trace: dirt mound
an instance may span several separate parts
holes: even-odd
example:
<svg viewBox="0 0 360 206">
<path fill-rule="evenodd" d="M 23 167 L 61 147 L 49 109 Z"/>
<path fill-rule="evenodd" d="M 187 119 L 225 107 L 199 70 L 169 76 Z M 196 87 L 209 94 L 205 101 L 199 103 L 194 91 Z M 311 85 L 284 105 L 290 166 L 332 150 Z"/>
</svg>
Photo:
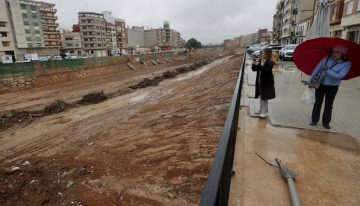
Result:
<svg viewBox="0 0 360 206">
<path fill-rule="evenodd" d="M 144 88 L 150 86 L 157 86 L 159 83 L 160 82 L 165 79 L 163 75 L 162 74 L 157 76 L 156 76 L 152 78 L 145 78 L 141 81 L 133 85 L 130 85 L 129 88 L 133 89 L 137 89 Z"/>
<path fill-rule="evenodd" d="M 184 73 L 195 70 L 198 68 L 203 66 L 209 63 L 208 61 L 202 60 L 204 61 L 197 62 L 190 66 L 180 67 L 179 67 L 174 70 L 169 70 L 161 74 L 151 78 L 145 78 L 139 82 L 129 86 L 129 88 L 133 89 L 137 89 L 144 88 L 150 86 L 157 86 L 159 83 L 160 82 L 167 78 L 173 78 L 177 76 L 179 74 Z"/>
<path fill-rule="evenodd" d="M 33 121 L 35 117 L 34 113 L 26 111 L 13 111 L 15 112 L 11 112 L 0 117 L 0 129 L 8 128 L 13 126 L 17 124 L 29 122 Z"/>
<path fill-rule="evenodd" d="M 56 100 L 55 102 L 45 107 L 44 112 L 46 114 L 52 114 L 61 112 L 70 107 L 71 105 L 61 100 Z"/>
<path fill-rule="evenodd" d="M 176 71 L 171 71 L 169 70 L 164 73 L 163 74 L 164 78 L 172 78 L 176 77 L 177 74 Z"/>
<path fill-rule="evenodd" d="M 99 92 L 92 92 L 84 96 L 83 97 L 79 102 L 81 104 L 96 104 L 101 102 L 107 100 L 107 96 L 103 93 L 103 91 Z"/>
</svg>

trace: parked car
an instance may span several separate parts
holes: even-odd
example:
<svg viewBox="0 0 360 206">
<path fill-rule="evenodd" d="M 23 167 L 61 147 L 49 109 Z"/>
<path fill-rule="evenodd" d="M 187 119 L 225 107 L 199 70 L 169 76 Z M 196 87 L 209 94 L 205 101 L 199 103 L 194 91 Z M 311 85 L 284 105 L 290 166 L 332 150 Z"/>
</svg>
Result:
<svg viewBox="0 0 360 206">
<path fill-rule="evenodd" d="M 49 60 L 63 60 L 61 56 L 54 56 Z"/>
<path fill-rule="evenodd" d="M 47 57 L 39 57 L 39 61 L 48 61 L 50 59 Z"/>
<path fill-rule="evenodd" d="M 16 63 L 20 63 L 31 62 L 31 60 L 27 59 L 23 59 L 25 60 L 20 60 L 16 61 Z"/>
<path fill-rule="evenodd" d="M 275 50 L 275 52 L 279 52 L 283 47 L 280 45 L 269 45 L 264 48 L 269 48 L 270 49 L 274 52 Z"/>
<path fill-rule="evenodd" d="M 247 50 L 248 54 L 250 54 L 250 55 L 262 45 L 259 44 L 253 44 L 252 46 L 251 44 Z"/>
<path fill-rule="evenodd" d="M 293 53 L 295 49 L 297 46 L 297 44 L 288 44 L 290 45 L 285 45 L 280 51 L 280 59 L 283 60 L 292 59 L 293 55 Z"/>
<path fill-rule="evenodd" d="M 252 57 L 257 59 L 260 58 L 261 52 L 262 50 L 268 46 L 269 45 L 262 44 L 264 45 L 261 45 L 253 49 L 253 51 L 251 55 Z"/>
</svg>

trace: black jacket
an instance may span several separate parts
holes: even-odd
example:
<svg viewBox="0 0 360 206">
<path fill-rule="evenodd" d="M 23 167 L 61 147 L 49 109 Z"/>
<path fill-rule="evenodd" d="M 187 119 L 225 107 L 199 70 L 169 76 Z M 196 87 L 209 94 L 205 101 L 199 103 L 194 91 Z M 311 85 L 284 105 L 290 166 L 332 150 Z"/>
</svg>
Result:
<svg viewBox="0 0 360 206">
<path fill-rule="evenodd" d="M 257 72 L 256 79 L 256 83 L 255 98 L 257 98 L 260 96 L 262 100 L 267 100 L 275 98 L 275 94 L 274 77 L 272 73 L 272 69 L 274 64 L 274 62 L 270 61 L 265 61 L 264 65 L 262 67 L 261 62 L 257 65 L 252 64 L 252 70 Z"/>
</svg>

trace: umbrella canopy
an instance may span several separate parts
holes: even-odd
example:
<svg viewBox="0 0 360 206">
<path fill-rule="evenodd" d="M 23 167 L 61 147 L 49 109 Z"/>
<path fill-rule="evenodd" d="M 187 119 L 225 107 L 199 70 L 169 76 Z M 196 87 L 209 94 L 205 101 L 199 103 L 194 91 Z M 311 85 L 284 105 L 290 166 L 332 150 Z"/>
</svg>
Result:
<svg viewBox="0 0 360 206">
<path fill-rule="evenodd" d="M 341 45 L 346 47 L 348 51 L 346 58 L 347 60 L 351 61 L 352 64 L 350 72 L 342 79 L 350 79 L 355 77 L 360 76 L 360 60 L 359 56 L 360 52 L 360 45 L 350 41 L 338 38 L 321 37 L 323 38 L 319 38 L 308 40 L 296 47 L 293 56 L 294 61 L 297 67 L 302 71 L 308 75 L 311 75 L 314 69 L 320 61 L 323 58 L 330 54 L 333 47 Z"/>
<path fill-rule="evenodd" d="M 330 0 L 317 0 L 316 4 L 317 6 L 317 11 L 314 17 L 312 25 L 308 32 L 306 40 L 307 39 L 311 39 L 321 37 L 330 37 L 330 4 L 331 4 Z"/>
</svg>

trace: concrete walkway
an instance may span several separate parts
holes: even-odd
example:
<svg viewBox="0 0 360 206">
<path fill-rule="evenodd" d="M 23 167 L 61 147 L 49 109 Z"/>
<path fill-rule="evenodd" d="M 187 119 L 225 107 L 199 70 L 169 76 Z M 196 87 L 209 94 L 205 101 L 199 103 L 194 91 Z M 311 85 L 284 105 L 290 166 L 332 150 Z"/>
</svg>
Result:
<svg viewBox="0 0 360 206">
<path fill-rule="evenodd" d="M 301 97 L 306 87 L 301 81 L 307 79 L 307 76 L 303 76 L 295 66 L 293 62 L 288 61 L 282 62 L 274 68 L 276 93 L 277 97 L 269 102 L 269 110 L 271 123 L 275 125 L 298 128 L 340 133 L 348 134 L 360 141 L 360 77 L 347 81 L 343 81 L 339 88 L 339 90 L 334 103 L 331 126 L 331 130 L 327 130 L 322 127 L 321 118 L 319 124 L 315 127 L 309 125 L 313 104 L 306 104 L 301 101 Z M 255 80 L 255 72 L 251 72 L 250 64 L 249 60 L 249 66 L 247 69 L 250 94 L 248 96 L 253 97 Z M 250 99 L 249 104 L 251 107 L 251 115 L 254 115 L 253 111 L 260 106 L 258 100 Z"/>
<path fill-rule="evenodd" d="M 360 180 L 359 176 L 360 166 L 360 142 L 350 135 L 333 132 L 322 132 L 320 127 L 305 129 L 298 127 L 299 122 L 305 127 L 308 123 L 307 115 L 311 112 L 311 105 L 306 105 L 299 101 L 304 88 L 300 82 L 301 76 L 293 71 L 285 72 L 283 67 L 275 70 L 277 82 L 277 100 L 270 103 L 270 119 L 262 119 L 252 116 L 251 112 L 258 103 L 252 99 L 254 89 L 251 82 L 251 73 L 247 67 L 244 87 L 239 120 L 239 126 L 234 163 L 235 175 L 232 179 L 229 201 L 230 206 L 291 205 L 288 189 L 277 168 L 271 167 L 258 157 L 255 152 L 274 164 L 277 156 L 285 165 L 298 174 L 296 185 L 302 205 L 333 206 L 359 206 L 360 198 L 357 191 L 360 191 Z M 360 96 L 350 95 L 353 90 L 348 84 L 356 83 L 347 83 L 342 85 L 338 98 L 342 96 L 348 99 L 335 102 L 347 102 L 350 106 L 354 106 L 351 98 L 360 98 Z M 286 112 L 300 105 L 305 105 L 305 111 L 300 111 L 296 114 L 309 110 L 307 114 L 290 118 L 295 113 L 290 114 Z M 334 115 L 333 126 L 342 122 L 341 115 L 344 115 L 344 120 L 349 114 L 341 114 Z M 271 123 L 279 119 L 284 122 L 280 127 Z M 288 97 L 280 97 L 287 92 Z M 298 118 L 303 119 L 304 123 L 295 119 Z M 279 109 L 275 107 L 280 104 Z M 281 78 L 283 82 L 279 83 Z"/>
</svg>

